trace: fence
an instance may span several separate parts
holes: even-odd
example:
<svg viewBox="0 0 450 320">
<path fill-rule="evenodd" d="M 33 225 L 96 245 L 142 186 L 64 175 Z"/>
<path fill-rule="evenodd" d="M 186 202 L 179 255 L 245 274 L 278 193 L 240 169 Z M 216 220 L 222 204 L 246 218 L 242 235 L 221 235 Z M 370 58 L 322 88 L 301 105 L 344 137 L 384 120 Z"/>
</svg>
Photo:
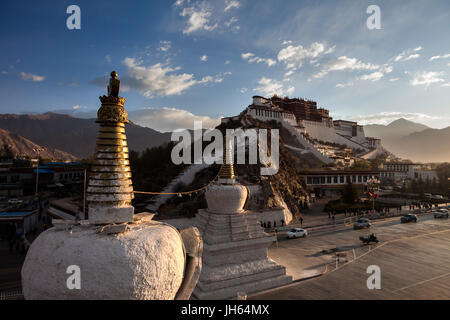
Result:
<svg viewBox="0 0 450 320">
<path fill-rule="evenodd" d="M 21 290 L 16 290 L 14 291 L 0 291 L 0 301 L 3 300 L 23 300 L 24 298 Z"/>
</svg>

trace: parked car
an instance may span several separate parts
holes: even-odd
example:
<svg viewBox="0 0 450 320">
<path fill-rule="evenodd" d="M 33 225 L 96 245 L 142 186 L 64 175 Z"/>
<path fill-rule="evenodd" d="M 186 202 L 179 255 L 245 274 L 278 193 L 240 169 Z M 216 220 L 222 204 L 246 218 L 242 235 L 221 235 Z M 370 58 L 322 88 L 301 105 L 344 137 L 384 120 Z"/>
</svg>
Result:
<svg viewBox="0 0 450 320">
<path fill-rule="evenodd" d="M 16 198 L 11 198 L 13 199 L 9 199 L 8 202 L 10 204 L 20 204 L 24 201 Z"/>
<path fill-rule="evenodd" d="M 416 222 L 417 222 L 417 216 L 414 214 L 407 214 L 403 216 L 402 216 L 400 220 L 402 222 L 400 223 Z"/>
<path fill-rule="evenodd" d="M 355 221 L 353 226 L 354 230 L 366 228 L 370 228 L 371 226 L 370 220 L 366 218 L 360 218 L 356 221 Z"/>
<path fill-rule="evenodd" d="M 446 209 L 439 209 L 434 212 L 434 218 L 449 218 L 449 211 Z"/>
<path fill-rule="evenodd" d="M 300 228 L 294 228 L 287 232 L 287 237 L 291 239 L 292 238 L 297 238 L 304 237 L 309 234 L 308 233 L 307 230 Z"/>
</svg>

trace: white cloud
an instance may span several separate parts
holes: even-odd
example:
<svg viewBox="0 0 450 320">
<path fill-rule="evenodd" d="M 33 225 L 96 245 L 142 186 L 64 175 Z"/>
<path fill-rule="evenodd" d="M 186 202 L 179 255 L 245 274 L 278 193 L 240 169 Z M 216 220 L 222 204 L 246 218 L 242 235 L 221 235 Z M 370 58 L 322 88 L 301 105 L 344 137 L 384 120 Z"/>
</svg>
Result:
<svg viewBox="0 0 450 320">
<path fill-rule="evenodd" d="M 111 59 L 110 55 L 106 55 L 105 60 L 109 63 L 111 63 L 112 59 Z"/>
<path fill-rule="evenodd" d="M 148 98 L 152 98 L 155 93 L 160 96 L 164 96 L 179 95 L 186 90 L 197 83 L 192 74 L 183 73 L 181 74 L 170 74 L 180 69 L 181 68 L 172 68 L 159 63 L 147 67 L 141 65 L 132 58 L 126 57 L 123 62 L 127 68 L 129 78 L 124 81 L 127 85 L 140 91 Z"/>
<path fill-rule="evenodd" d="M 330 72 L 333 71 L 356 70 L 376 70 L 381 66 L 369 63 L 364 63 L 360 61 L 355 58 L 349 58 L 345 56 L 341 56 L 334 60 L 329 61 L 324 63 L 323 67 L 321 71 L 314 75 L 314 78 L 321 78 L 326 75 Z"/>
<path fill-rule="evenodd" d="M 226 60 L 225 63 L 227 65 L 231 63 L 231 61 L 230 60 Z"/>
<path fill-rule="evenodd" d="M 282 45 L 292 44 L 293 42 L 290 40 L 286 40 L 282 42 Z"/>
<path fill-rule="evenodd" d="M 187 25 L 183 32 L 185 34 L 189 34 L 193 32 L 202 30 L 211 31 L 217 28 L 218 24 L 211 25 L 209 19 L 212 13 L 205 5 L 201 4 L 202 5 L 186 8 L 185 7 L 179 15 L 183 17 L 188 17 Z"/>
<path fill-rule="evenodd" d="M 355 84 L 351 81 L 350 81 L 346 83 L 340 83 L 336 84 L 336 87 L 341 88 L 352 86 Z"/>
<path fill-rule="evenodd" d="M 443 59 L 450 58 L 450 53 L 446 54 L 445 54 L 441 56 L 440 55 L 434 56 L 433 56 L 428 60 L 431 61 L 439 59 Z"/>
<path fill-rule="evenodd" d="M 400 78 L 393 78 L 389 79 L 390 82 L 394 82 L 400 80 Z"/>
<path fill-rule="evenodd" d="M 46 77 L 45 76 L 41 76 L 29 73 L 21 72 L 20 75 L 22 79 L 22 80 L 26 80 L 26 81 L 30 80 L 34 82 L 40 82 L 44 81 Z"/>
<path fill-rule="evenodd" d="M 439 119 L 440 118 L 421 113 L 415 113 L 393 112 L 379 112 L 381 113 L 362 115 L 348 116 L 349 120 L 357 121 L 363 125 L 372 124 L 383 124 L 385 125 L 391 123 L 391 122 L 400 118 L 403 118 L 410 121 L 419 122 L 426 122 L 426 121 Z"/>
<path fill-rule="evenodd" d="M 7 75 L 9 73 L 6 71 L 1 71 L 1 74 Z"/>
<path fill-rule="evenodd" d="M 169 50 L 170 50 L 171 46 L 171 41 L 160 41 L 160 47 L 158 49 L 159 51 L 166 52 Z"/>
<path fill-rule="evenodd" d="M 360 79 L 363 80 L 369 80 L 374 81 L 374 82 L 379 80 L 384 76 L 383 72 L 377 71 L 375 71 L 375 72 L 361 76 Z"/>
<path fill-rule="evenodd" d="M 286 72 L 284 76 L 287 77 L 288 77 L 294 73 L 294 70 L 288 70 L 290 71 Z"/>
<path fill-rule="evenodd" d="M 230 27 L 232 24 L 237 22 L 239 20 L 235 17 L 232 17 L 232 18 L 224 23 L 226 25 L 224 26 Z"/>
<path fill-rule="evenodd" d="M 428 86 L 434 83 L 444 82 L 445 80 L 440 77 L 443 75 L 443 72 L 418 72 L 420 73 L 415 73 L 413 77 L 410 82 L 412 86 L 423 85 Z"/>
<path fill-rule="evenodd" d="M 224 10 L 225 12 L 233 8 L 239 8 L 240 6 L 240 2 L 236 0 L 226 0 L 225 3 L 226 6 L 225 6 Z"/>
<path fill-rule="evenodd" d="M 445 83 L 440 86 L 442 87 L 450 87 L 450 82 L 446 83 Z"/>
<path fill-rule="evenodd" d="M 184 0 L 177 0 L 174 4 L 174 6 L 181 6 L 184 2 Z"/>
<path fill-rule="evenodd" d="M 420 54 L 412 54 L 410 55 L 406 58 L 402 61 L 410 61 L 408 60 L 416 59 L 420 57 Z"/>
<path fill-rule="evenodd" d="M 361 80 L 369 80 L 374 82 L 379 80 L 384 77 L 385 74 L 390 73 L 393 71 L 393 67 L 391 66 L 385 65 L 378 70 L 372 73 L 364 75 L 359 78 Z"/>
<path fill-rule="evenodd" d="M 287 69 L 296 67 L 300 68 L 305 60 L 310 59 L 315 59 L 325 54 L 331 53 L 334 49 L 334 47 L 327 49 L 324 43 L 314 42 L 309 48 L 305 48 L 301 45 L 295 46 L 290 45 L 280 50 L 277 56 L 278 61 L 285 63 Z"/>
<path fill-rule="evenodd" d="M 416 53 L 412 53 L 415 52 L 417 52 L 423 49 L 424 48 L 420 46 L 413 49 L 409 49 L 402 52 L 393 59 L 395 63 L 396 62 L 407 61 L 414 59 L 416 59 L 420 57 L 420 54 Z"/>
<path fill-rule="evenodd" d="M 163 132 L 173 131 L 177 129 L 193 129 L 194 121 L 202 121 L 203 128 L 213 128 L 220 124 L 220 118 L 213 118 L 206 116 L 195 115 L 187 110 L 165 107 L 156 109 L 150 108 L 142 109 L 128 112 L 130 120 L 139 125 L 148 127 Z"/>
<path fill-rule="evenodd" d="M 275 94 L 276 94 L 280 96 L 285 95 L 290 95 L 294 92 L 295 88 L 293 86 L 287 87 L 289 88 L 284 88 L 283 83 L 279 81 L 264 77 L 262 77 L 258 83 L 260 85 L 252 90 L 255 91 L 263 95 L 267 96 L 271 96 Z"/>
<path fill-rule="evenodd" d="M 202 62 L 206 62 L 208 60 L 208 56 L 206 55 L 202 55 L 200 58 L 200 59 Z"/>
<path fill-rule="evenodd" d="M 268 58 L 261 58 L 256 56 L 252 53 L 242 53 L 241 56 L 243 60 L 248 60 L 249 63 L 254 63 L 252 62 L 261 63 L 265 63 L 270 67 L 276 64 L 276 61 L 272 59 Z"/>
<path fill-rule="evenodd" d="M 242 88 L 241 87 L 240 92 L 243 93 L 247 92 L 248 89 L 246 88 Z"/>
<path fill-rule="evenodd" d="M 71 108 L 74 110 L 85 109 L 89 108 L 86 106 L 78 105 L 75 105 Z"/>
</svg>

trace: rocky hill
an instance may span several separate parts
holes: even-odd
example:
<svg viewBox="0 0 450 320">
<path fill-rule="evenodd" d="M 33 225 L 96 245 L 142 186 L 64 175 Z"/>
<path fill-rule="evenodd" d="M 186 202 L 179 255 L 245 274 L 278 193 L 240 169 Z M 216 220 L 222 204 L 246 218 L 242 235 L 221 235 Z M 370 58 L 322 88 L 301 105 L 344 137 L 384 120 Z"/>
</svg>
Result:
<svg viewBox="0 0 450 320">
<path fill-rule="evenodd" d="M 35 158 L 39 155 L 36 150 L 40 150 L 39 157 L 53 160 L 72 161 L 78 159 L 73 155 L 68 153 L 57 149 L 51 148 L 43 147 L 23 137 L 0 128 L 0 150 L 4 153 L 5 151 L 9 155 L 3 154 L 3 156 L 10 156 L 14 157 L 23 156 L 27 156 L 31 158 Z"/>
</svg>

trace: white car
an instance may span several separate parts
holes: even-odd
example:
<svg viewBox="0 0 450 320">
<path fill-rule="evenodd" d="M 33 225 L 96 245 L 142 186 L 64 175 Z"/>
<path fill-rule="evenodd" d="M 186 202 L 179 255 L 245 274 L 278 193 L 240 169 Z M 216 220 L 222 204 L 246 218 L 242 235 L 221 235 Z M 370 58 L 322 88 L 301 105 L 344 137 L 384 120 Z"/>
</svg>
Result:
<svg viewBox="0 0 450 320">
<path fill-rule="evenodd" d="M 449 216 L 449 211 L 446 209 L 439 209 L 434 212 L 434 218 L 448 218 Z"/>
<path fill-rule="evenodd" d="M 356 230 L 366 228 L 370 228 L 371 226 L 370 220 L 366 218 L 361 217 L 361 218 L 354 222 L 353 228 Z"/>
<path fill-rule="evenodd" d="M 13 199 L 9 199 L 8 202 L 10 204 L 21 204 L 23 201 L 19 199 L 15 198 L 11 198 Z"/>
<path fill-rule="evenodd" d="M 291 229 L 288 233 L 287 231 L 287 237 L 291 239 L 292 238 L 298 238 L 302 237 L 302 238 L 308 235 L 308 234 L 307 230 L 300 228 L 293 228 L 295 229 Z"/>
</svg>

